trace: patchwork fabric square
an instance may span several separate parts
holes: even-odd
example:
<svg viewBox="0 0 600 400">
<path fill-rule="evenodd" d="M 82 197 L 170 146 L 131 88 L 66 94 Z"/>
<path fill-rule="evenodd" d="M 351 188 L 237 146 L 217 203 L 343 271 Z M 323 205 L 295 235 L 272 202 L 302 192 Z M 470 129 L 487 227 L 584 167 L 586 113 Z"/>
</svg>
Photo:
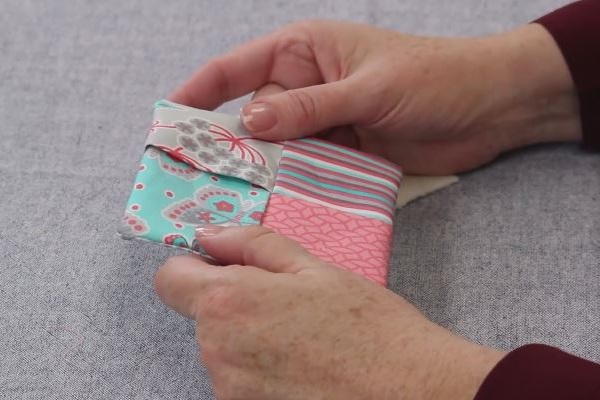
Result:
<svg viewBox="0 0 600 400">
<path fill-rule="evenodd" d="M 155 104 L 154 120 L 149 133 L 141 163 L 118 232 L 125 239 L 142 239 L 205 254 L 193 235 L 197 226 L 208 223 L 229 226 L 261 224 L 296 240 L 315 255 L 340 267 L 356 272 L 380 284 L 386 284 L 394 208 L 401 178 L 399 167 L 381 158 L 317 139 L 301 139 L 279 143 L 266 142 L 254 138 L 246 132 L 237 117 L 197 109 L 162 100 Z"/>
<path fill-rule="evenodd" d="M 360 274 L 384 285 L 387 275 L 393 214 L 400 182 L 400 173 L 398 167 L 384 160 L 317 139 L 303 139 L 285 142 L 277 173 L 275 185 L 262 224 L 296 240 L 320 258 Z"/>
</svg>

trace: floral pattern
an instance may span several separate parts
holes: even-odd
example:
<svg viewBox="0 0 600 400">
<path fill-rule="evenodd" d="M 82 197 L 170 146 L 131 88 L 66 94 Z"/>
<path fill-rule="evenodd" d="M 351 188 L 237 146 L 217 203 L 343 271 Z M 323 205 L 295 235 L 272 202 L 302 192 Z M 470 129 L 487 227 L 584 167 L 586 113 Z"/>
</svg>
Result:
<svg viewBox="0 0 600 400">
<path fill-rule="evenodd" d="M 125 239 L 139 238 L 154 241 L 170 246 L 182 248 L 202 254 L 203 250 L 194 238 L 194 228 L 207 223 L 226 225 L 251 225 L 260 223 L 269 195 L 267 190 L 240 179 L 197 170 L 186 163 L 175 159 L 165 152 L 150 146 L 145 151 L 127 206 L 127 210 L 122 219 L 118 232 Z"/>
<path fill-rule="evenodd" d="M 228 124 L 220 124 L 197 116 L 204 111 L 177 105 L 182 108 L 166 107 L 171 103 L 162 101 L 155 111 L 155 120 L 146 143 L 147 146 L 154 146 L 169 154 L 176 159 L 181 160 L 199 170 L 233 176 L 261 186 L 269 191 L 273 188 L 276 169 L 283 145 L 258 140 L 252 137 L 239 127 L 239 120 L 229 116 Z"/>
<path fill-rule="evenodd" d="M 132 237 L 143 235 L 148 232 L 149 229 L 146 221 L 138 217 L 130 212 L 126 212 L 122 219 L 118 232 L 122 237 L 127 238 L 134 238 Z"/>
<path fill-rule="evenodd" d="M 201 151 L 199 152 L 198 153 L 198 157 L 200 160 L 205 162 L 209 164 L 214 164 L 218 163 L 218 158 L 211 153 L 207 151 Z"/>
<path fill-rule="evenodd" d="M 192 137 L 188 136 L 179 136 L 178 139 L 179 144 L 185 149 L 194 152 L 199 150 L 200 146 L 199 146 L 197 141 L 195 141 Z"/>
<path fill-rule="evenodd" d="M 193 134 L 195 129 L 193 125 L 186 122 L 175 122 L 174 124 L 178 131 L 187 134 Z"/>
<path fill-rule="evenodd" d="M 207 131 L 210 127 L 210 122 L 207 121 L 199 118 L 192 118 L 191 120 L 190 118 L 190 123 L 200 130 Z"/>
<path fill-rule="evenodd" d="M 248 225 L 256 224 L 260 223 L 260 218 L 265 207 L 265 201 L 261 201 L 257 202 L 252 199 L 244 199 L 240 192 L 227 190 L 217 186 L 209 185 L 197 190 L 191 198 L 186 198 L 164 209 L 163 214 L 167 219 L 185 224 L 198 225 L 210 223 L 227 226 Z"/>
<path fill-rule="evenodd" d="M 218 146 L 215 140 L 210 134 L 206 133 L 199 133 L 196 135 L 196 139 L 201 146 L 206 148 L 210 148 Z"/>
</svg>

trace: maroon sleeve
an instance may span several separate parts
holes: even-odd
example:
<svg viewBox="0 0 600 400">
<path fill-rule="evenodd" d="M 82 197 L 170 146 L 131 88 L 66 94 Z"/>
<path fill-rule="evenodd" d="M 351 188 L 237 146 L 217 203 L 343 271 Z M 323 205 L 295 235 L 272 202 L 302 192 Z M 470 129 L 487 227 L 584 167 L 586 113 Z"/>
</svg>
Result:
<svg viewBox="0 0 600 400">
<path fill-rule="evenodd" d="M 600 0 L 581 0 L 557 10 L 535 21 L 543 26 L 551 33 L 562 52 L 568 65 L 578 92 L 583 136 L 583 147 L 590 150 L 600 151 Z"/>
<path fill-rule="evenodd" d="M 499 362 L 486 378 L 474 400 L 593 400 L 600 400 L 600 365 L 574 356 L 552 347 L 539 344 L 530 344 L 514 350 Z"/>
<path fill-rule="evenodd" d="M 498 363 L 486 378 L 474 400 L 560 400 L 600 400 L 600 365 L 574 356 L 555 348 L 538 344 L 530 344 L 514 350 Z M 545 27 L 551 34 L 560 48 L 572 75 L 579 97 L 584 147 L 591 150 L 600 151 L 600 0 L 582 0 L 566 6 L 535 21 Z"/>
</svg>

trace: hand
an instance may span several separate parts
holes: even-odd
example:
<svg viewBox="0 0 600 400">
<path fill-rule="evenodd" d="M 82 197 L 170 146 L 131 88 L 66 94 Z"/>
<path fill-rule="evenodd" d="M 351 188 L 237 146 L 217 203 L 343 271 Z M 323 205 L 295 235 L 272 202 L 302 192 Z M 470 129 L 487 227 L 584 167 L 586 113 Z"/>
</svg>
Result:
<svg viewBox="0 0 600 400">
<path fill-rule="evenodd" d="M 205 249 L 226 266 L 212 266 L 196 256 L 172 257 L 156 274 L 156 289 L 164 302 L 179 312 L 196 320 L 197 339 L 218 399 L 266 400 L 271 399 L 381 399 L 472 399 L 486 375 L 503 355 L 499 352 L 465 341 L 429 321 L 401 297 L 363 278 L 320 261 L 294 242 L 261 227 L 223 228 L 208 226 L 200 240 Z"/>
<path fill-rule="evenodd" d="M 257 137 L 270 140 L 281 140 L 323 132 L 333 141 L 376 153 L 402 165 L 407 174 L 444 174 L 465 171 L 489 162 L 503 152 L 533 143 L 574 140 L 580 137 L 577 97 L 566 63 L 549 33 L 541 25 L 531 24 L 511 32 L 483 38 L 431 38 L 410 36 L 364 25 L 336 22 L 310 21 L 295 24 L 242 46 L 208 63 L 171 96 L 171 100 L 201 108 L 213 109 L 224 102 L 256 90 L 254 100 L 242 109 L 242 118 L 247 128 Z"/>
</svg>

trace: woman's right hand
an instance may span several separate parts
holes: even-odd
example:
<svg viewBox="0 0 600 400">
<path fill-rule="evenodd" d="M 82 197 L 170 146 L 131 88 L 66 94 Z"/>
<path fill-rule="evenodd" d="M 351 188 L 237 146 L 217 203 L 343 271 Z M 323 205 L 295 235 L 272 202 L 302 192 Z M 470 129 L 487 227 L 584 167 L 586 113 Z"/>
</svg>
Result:
<svg viewBox="0 0 600 400">
<path fill-rule="evenodd" d="M 532 24 L 507 33 L 482 38 L 434 38 L 410 36 L 365 25 L 328 21 L 308 21 L 291 25 L 269 35 L 246 44 L 207 63 L 170 97 L 174 101 L 199 108 L 214 109 L 224 102 L 255 91 L 254 99 L 242 108 L 242 120 L 253 136 L 269 140 L 282 140 L 320 133 L 324 133 L 330 140 L 381 155 L 401 165 L 408 174 L 450 174 L 473 169 L 492 160 L 503 152 L 532 143 L 577 140 L 580 136 L 577 96 L 566 63 L 549 33 L 540 25 Z"/>
</svg>

